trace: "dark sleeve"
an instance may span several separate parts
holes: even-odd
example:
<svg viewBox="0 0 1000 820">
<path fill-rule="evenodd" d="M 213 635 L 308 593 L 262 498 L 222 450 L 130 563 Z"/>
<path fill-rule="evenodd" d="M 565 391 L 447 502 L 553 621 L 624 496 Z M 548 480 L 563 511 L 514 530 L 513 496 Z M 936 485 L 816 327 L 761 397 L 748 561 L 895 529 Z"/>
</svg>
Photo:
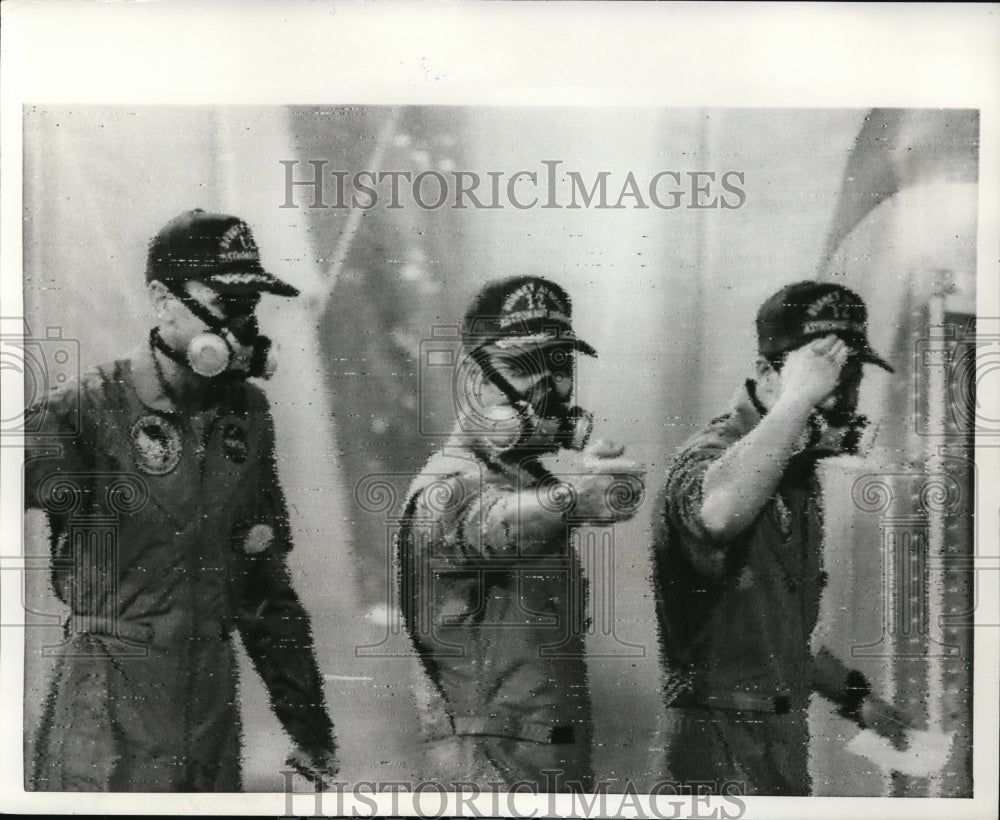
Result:
<svg viewBox="0 0 1000 820">
<path fill-rule="evenodd" d="M 273 529 L 274 537 L 273 544 L 280 554 L 287 553 L 293 546 L 288 512 L 284 493 L 280 483 L 276 459 L 274 425 L 266 400 L 261 396 L 260 416 L 264 426 L 262 462 L 262 467 L 258 490 L 256 523 L 267 524 Z"/>
<path fill-rule="evenodd" d="M 326 709 L 322 679 L 316 662 L 310 620 L 293 588 L 284 556 L 270 549 L 252 559 L 239 618 L 239 630 L 249 656 L 268 691 L 272 708 L 287 732 L 298 745 L 309 753 L 334 749 L 333 727 Z"/>
<path fill-rule="evenodd" d="M 278 477 L 274 451 L 273 421 L 265 404 L 260 410 L 260 417 L 265 426 L 262 442 L 262 472 L 258 486 L 258 511 L 256 523 L 272 526 L 274 537 L 269 547 L 259 554 L 249 557 L 238 624 L 245 647 L 269 694 L 272 708 L 286 730 L 296 743 L 308 752 L 332 750 L 334 745 L 332 724 L 326 710 L 322 679 L 316 661 L 310 619 L 293 588 L 285 557 L 292 544 L 288 513 Z"/>
<path fill-rule="evenodd" d="M 826 647 L 822 647 L 812 658 L 811 681 L 813 690 L 835 703 L 845 717 L 854 717 L 864 698 L 870 694 L 871 688 L 867 679 L 861 672 L 850 669 Z"/>
<path fill-rule="evenodd" d="M 81 383 L 74 381 L 64 388 L 52 392 L 43 400 L 27 408 L 25 414 L 24 469 L 24 501 L 26 509 L 37 508 L 48 511 L 64 505 L 51 503 L 51 483 L 46 480 L 57 474 L 68 476 L 75 489 L 85 475 L 94 470 L 93 447 L 97 444 L 92 439 L 94 433 L 92 429 L 84 430 L 83 398 Z"/>
<path fill-rule="evenodd" d="M 50 582 L 56 597 L 65 604 L 72 606 L 73 584 L 72 572 L 66 567 L 70 548 L 67 539 L 70 517 L 92 506 L 97 453 L 104 445 L 98 438 L 99 427 L 94 420 L 101 412 L 101 403 L 88 393 L 81 381 L 75 380 L 26 409 L 25 417 L 24 465 L 23 482 L 25 510 L 40 509 L 45 513 L 51 555 Z"/>
</svg>

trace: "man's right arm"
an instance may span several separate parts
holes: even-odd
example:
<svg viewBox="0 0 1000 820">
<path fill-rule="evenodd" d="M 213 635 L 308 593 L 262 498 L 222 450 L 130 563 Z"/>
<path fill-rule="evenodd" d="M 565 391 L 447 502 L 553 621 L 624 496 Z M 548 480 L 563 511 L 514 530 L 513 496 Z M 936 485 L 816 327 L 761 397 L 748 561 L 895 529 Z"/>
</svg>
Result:
<svg viewBox="0 0 1000 820">
<path fill-rule="evenodd" d="M 53 559 L 64 558 L 69 547 L 65 537 L 71 516 L 85 500 L 92 487 L 91 475 L 95 469 L 96 452 L 100 449 L 95 428 L 90 419 L 90 403 L 82 382 L 74 380 L 61 389 L 50 393 L 44 400 L 27 408 L 25 416 L 24 458 L 23 485 L 25 511 L 40 510 L 39 514 L 26 515 L 25 526 L 31 528 L 32 537 L 48 541 Z M 57 570 L 55 562 L 50 569 L 50 581 L 54 594 L 64 604 L 73 607 L 71 573 L 67 570 Z"/>
<path fill-rule="evenodd" d="M 565 517 L 558 511 L 541 505 L 533 488 L 523 490 L 504 484 L 467 480 L 460 476 L 449 476 L 421 490 L 417 497 L 411 527 L 426 530 L 426 536 L 416 540 L 434 542 L 437 555 L 457 560 L 495 555 L 537 553 L 550 550 L 559 533 L 566 531 Z"/>
<path fill-rule="evenodd" d="M 566 549 L 564 536 L 570 522 L 607 522 L 624 520 L 635 515 L 644 493 L 643 470 L 633 462 L 622 457 L 622 449 L 602 442 L 581 453 L 565 452 L 546 462 L 553 478 L 539 483 L 526 479 L 524 486 L 502 482 L 482 482 L 453 475 L 434 486 L 425 487 L 416 500 L 416 521 L 428 522 L 433 529 L 432 539 L 447 552 L 470 555 L 513 553 L 527 554 Z"/>
<path fill-rule="evenodd" d="M 801 402 L 779 400 L 753 430 L 726 450 L 705 471 L 702 488 L 701 521 L 708 534 L 719 541 L 730 540 L 749 526 L 774 494 L 790 458 L 793 454 L 812 409 Z"/>
<path fill-rule="evenodd" d="M 753 430 L 726 450 L 705 472 L 702 487 L 701 523 L 712 538 L 723 541 L 733 538 L 753 522 L 775 492 L 789 460 L 794 453 L 813 409 L 835 390 L 849 350 L 843 341 L 832 335 L 814 341 L 789 353 L 781 373 L 781 390 L 773 405 Z"/>
<path fill-rule="evenodd" d="M 43 482 L 54 473 L 81 475 L 94 468 L 88 446 L 88 436 L 80 429 L 85 420 L 81 409 L 84 402 L 82 385 L 76 380 L 62 389 L 49 394 L 46 399 L 25 409 L 25 426 L 32 431 L 24 436 L 24 503 L 26 509 L 36 508 L 48 511 L 47 501 L 42 492 Z"/>
</svg>

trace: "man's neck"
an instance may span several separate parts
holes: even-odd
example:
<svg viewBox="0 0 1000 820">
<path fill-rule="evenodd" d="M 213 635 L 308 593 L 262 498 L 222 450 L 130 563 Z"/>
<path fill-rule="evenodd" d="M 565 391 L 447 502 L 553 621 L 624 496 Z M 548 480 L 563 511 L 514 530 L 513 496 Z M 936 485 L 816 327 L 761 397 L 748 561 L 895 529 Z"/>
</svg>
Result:
<svg viewBox="0 0 1000 820">
<path fill-rule="evenodd" d="M 153 345 L 150 351 L 153 361 L 153 366 L 161 388 L 167 397 L 178 409 L 183 408 L 198 410 L 215 401 L 219 391 L 218 385 L 207 378 L 200 376 L 174 360 Z"/>
</svg>

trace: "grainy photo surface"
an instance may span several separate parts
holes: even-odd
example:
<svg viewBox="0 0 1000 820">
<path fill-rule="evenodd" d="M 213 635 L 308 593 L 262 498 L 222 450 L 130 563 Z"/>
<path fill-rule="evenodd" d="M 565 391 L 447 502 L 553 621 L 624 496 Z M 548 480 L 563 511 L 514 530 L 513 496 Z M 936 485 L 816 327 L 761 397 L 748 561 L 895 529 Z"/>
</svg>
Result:
<svg viewBox="0 0 1000 820">
<path fill-rule="evenodd" d="M 331 714 L 346 780 L 433 779 L 555 787 L 696 782 L 718 794 L 969 795 L 971 647 L 968 628 L 973 477 L 975 294 L 978 116 L 971 110 L 613 110 L 436 107 L 136 108 L 38 106 L 25 110 L 25 374 L 31 385 L 25 477 L 28 553 L 52 569 L 31 574 L 25 700 L 27 779 L 33 789 L 169 791 L 279 789 L 288 742 L 307 756 L 334 756 Z M 947 734 L 953 746 L 937 771 L 911 776 L 850 750 L 859 725 L 894 742 Z M 710 478 L 734 509 L 710 524 Z M 158 195 L 136 197 L 135 178 L 148 179 Z"/>
<path fill-rule="evenodd" d="M 20 592 L 18 789 L 27 797 L 197 793 L 223 812 L 253 794 L 284 814 L 587 816 L 768 816 L 766 798 L 923 798 L 928 806 L 977 797 L 982 784 L 974 708 L 996 650 L 976 638 L 997 588 L 981 559 L 997 546 L 976 530 L 983 489 L 996 479 L 976 450 L 997 429 L 992 371 L 1000 320 L 983 308 L 982 255 L 984 115 L 976 106 L 641 105 L 370 103 L 326 101 L 239 104 L 22 101 L 18 118 L 21 144 L 21 312 L 3 310 L 3 369 L 24 385 L 16 403 L 4 398 L 4 457 L 19 453 L 19 545 L 4 533 L 6 600 Z"/>
</svg>

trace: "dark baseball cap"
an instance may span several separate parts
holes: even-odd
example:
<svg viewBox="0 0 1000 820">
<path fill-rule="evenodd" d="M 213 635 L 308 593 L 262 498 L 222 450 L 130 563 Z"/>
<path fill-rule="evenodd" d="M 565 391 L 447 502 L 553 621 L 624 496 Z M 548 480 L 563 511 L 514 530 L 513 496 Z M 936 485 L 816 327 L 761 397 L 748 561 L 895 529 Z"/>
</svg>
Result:
<svg viewBox="0 0 1000 820">
<path fill-rule="evenodd" d="M 557 284 L 545 278 L 534 276 L 517 276 L 495 281 L 486 285 L 474 299 L 462 322 L 462 338 L 466 343 L 480 345 L 494 345 L 501 348 L 536 346 L 565 345 L 591 356 L 598 355 L 593 347 L 575 336 L 571 322 L 571 301 L 565 290 Z"/>
<path fill-rule="evenodd" d="M 852 346 L 862 360 L 879 366 L 893 373 L 893 368 L 873 351 L 867 337 L 867 309 L 861 297 L 850 289 L 837 284 L 812 281 L 803 281 L 786 286 L 763 303 L 758 312 L 756 321 L 759 354 L 769 357 L 784 353 L 800 347 L 813 339 L 832 334 L 839 336 Z"/>
<path fill-rule="evenodd" d="M 235 216 L 194 209 L 180 214 L 164 226 L 149 243 L 146 271 L 146 281 L 160 281 L 169 286 L 176 286 L 192 280 L 202 281 L 226 297 L 266 292 L 282 296 L 298 296 L 298 289 L 267 272 L 261 266 L 258 248 L 247 223 Z"/>
</svg>

